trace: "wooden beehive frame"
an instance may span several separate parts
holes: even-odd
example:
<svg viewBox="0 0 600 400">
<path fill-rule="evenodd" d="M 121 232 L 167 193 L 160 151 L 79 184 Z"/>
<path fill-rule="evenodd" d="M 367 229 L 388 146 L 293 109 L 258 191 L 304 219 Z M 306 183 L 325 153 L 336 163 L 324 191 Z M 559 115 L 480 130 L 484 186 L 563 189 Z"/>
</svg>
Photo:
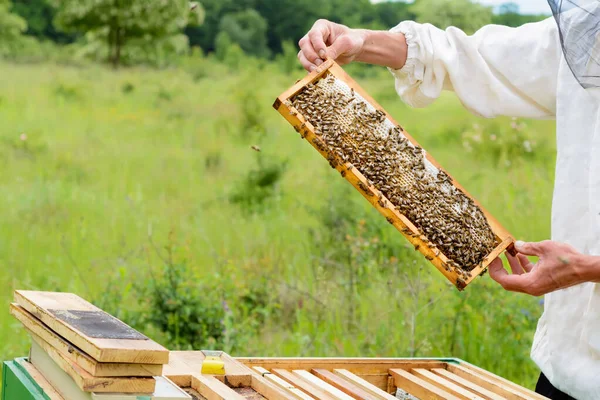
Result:
<svg viewBox="0 0 600 400">
<path fill-rule="evenodd" d="M 485 257 L 483 263 L 468 273 L 468 277 L 449 266 L 449 259 L 442 253 L 434 251 L 423 239 L 423 235 L 413 223 L 396 209 L 389 200 L 376 188 L 368 183 L 362 173 L 348 163 L 341 163 L 334 167 L 390 222 L 453 284 L 461 291 L 486 270 L 490 263 L 505 251 L 514 252 L 514 240 L 507 230 L 466 191 L 452 178 L 453 185 L 474 201 L 480 207 L 487 219 L 496 237 L 497 246 L 490 254 Z M 314 83 L 329 74 L 342 81 L 360 95 L 377 110 L 381 110 L 394 125 L 399 125 L 391 116 L 348 75 L 341 67 L 332 60 L 328 60 L 307 76 L 278 97 L 274 104 L 274 108 L 322 155 L 327 159 L 328 155 L 327 149 L 315 144 L 318 140 L 312 124 L 305 119 L 303 115 L 291 105 L 291 100 L 309 84 Z M 421 147 L 418 142 L 404 129 L 403 134 L 413 145 Z M 427 152 L 425 156 L 436 168 L 447 173 Z M 386 201 L 382 202 L 386 206 L 381 206 L 379 200 L 382 196 Z"/>
<path fill-rule="evenodd" d="M 459 399 L 528 400 L 545 400 L 545 397 L 496 375 L 458 359 L 406 359 L 316 358 L 235 358 L 240 362 L 251 368 L 255 374 L 259 374 L 294 398 L 302 400 L 318 399 L 335 400 L 370 399 L 393 400 L 396 387 L 421 399 L 431 399 L 454 400 Z M 266 397 L 270 400 L 276 398 Z"/>
</svg>

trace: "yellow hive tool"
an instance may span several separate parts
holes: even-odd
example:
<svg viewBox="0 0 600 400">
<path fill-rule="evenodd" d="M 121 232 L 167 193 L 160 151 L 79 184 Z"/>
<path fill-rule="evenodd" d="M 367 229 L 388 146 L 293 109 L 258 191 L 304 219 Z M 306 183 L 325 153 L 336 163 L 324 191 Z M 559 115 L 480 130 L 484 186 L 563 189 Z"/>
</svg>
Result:
<svg viewBox="0 0 600 400">
<path fill-rule="evenodd" d="M 217 351 L 201 350 L 205 357 L 202 363 L 201 372 L 202 374 L 215 375 L 225 375 L 225 364 L 221 359 L 222 351 Z"/>
</svg>

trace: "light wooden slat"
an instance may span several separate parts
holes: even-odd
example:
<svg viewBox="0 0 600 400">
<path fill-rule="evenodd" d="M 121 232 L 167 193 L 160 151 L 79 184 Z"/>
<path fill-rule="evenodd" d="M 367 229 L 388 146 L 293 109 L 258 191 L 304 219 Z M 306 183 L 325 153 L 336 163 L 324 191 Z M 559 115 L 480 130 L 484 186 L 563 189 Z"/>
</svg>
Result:
<svg viewBox="0 0 600 400">
<path fill-rule="evenodd" d="M 21 358 L 16 360 L 20 367 L 22 367 L 36 383 L 43 390 L 45 395 L 48 396 L 49 400 L 65 400 L 55 389 L 47 379 L 38 371 L 36 367 L 25 359 Z"/>
<path fill-rule="evenodd" d="M 320 379 L 336 388 L 355 399 L 362 400 L 368 400 L 372 398 L 372 395 L 361 388 L 353 384 L 339 376 L 328 370 L 322 369 L 314 369 L 310 371 Z"/>
<path fill-rule="evenodd" d="M 367 392 L 376 399 L 381 400 L 395 400 L 396 397 L 383 390 L 349 371 L 344 369 L 334 369 L 333 372 L 337 375 L 360 387 Z"/>
<path fill-rule="evenodd" d="M 306 370 L 292 370 L 292 373 L 296 375 L 318 387 L 333 397 L 338 400 L 353 400 L 353 398 L 340 390 L 320 379 Z"/>
<path fill-rule="evenodd" d="M 311 383 L 293 374 L 290 371 L 282 369 L 272 369 L 271 372 L 276 375 L 298 388 L 307 394 L 317 399 L 322 400 L 336 400 L 335 398 L 327 393 L 323 390 Z"/>
<path fill-rule="evenodd" d="M 459 398 L 429 383 L 402 369 L 391 369 L 390 373 L 394 378 L 396 386 L 401 389 L 420 399 L 431 399 L 454 400 L 459 400 Z"/>
<path fill-rule="evenodd" d="M 217 379 L 212 376 L 206 376 L 199 374 L 191 376 L 192 385 L 191 387 L 197 391 L 208 400 L 246 400 L 245 398 Z"/>
<path fill-rule="evenodd" d="M 10 306 L 10 313 L 18 320 L 22 323 L 28 332 L 35 334 L 53 347 L 65 357 L 96 377 L 116 377 L 123 376 L 127 377 L 138 376 L 144 376 L 149 377 L 162 375 L 163 366 L 159 364 L 139 364 L 117 363 L 99 363 L 88 355 L 55 333 L 28 312 L 18 304 L 12 303 Z"/>
<path fill-rule="evenodd" d="M 525 394 L 496 379 L 495 377 L 485 376 L 468 368 L 458 365 L 452 364 L 448 364 L 447 370 L 467 380 L 482 386 L 487 389 L 504 397 L 508 400 L 536 400 L 538 399 Z"/>
<path fill-rule="evenodd" d="M 290 395 L 299 400 L 314 400 L 314 398 L 305 393 L 288 382 L 277 376 L 271 373 L 264 368 L 260 367 L 253 367 L 253 369 L 259 373 L 265 378 L 284 390 L 290 393 Z"/>
<path fill-rule="evenodd" d="M 39 347 L 39 351 L 44 352 L 55 362 L 57 366 L 70 376 L 78 387 L 85 392 L 110 393 L 154 393 L 156 382 L 154 378 L 133 377 L 131 378 L 117 377 L 113 378 L 107 377 L 94 377 L 77 365 L 63 356 L 51 346 L 36 335 L 32 333 L 31 337 Z M 35 353 L 32 350 L 31 359 L 35 366 Z"/>
<path fill-rule="evenodd" d="M 416 376 L 421 378 L 424 380 L 429 382 L 443 390 L 447 391 L 452 394 L 464 400 L 486 400 L 474 393 L 428 370 L 422 369 L 413 369 L 411 372 Z"/>
<path fill-rule="evenodd" d="M 235 360 L 239 361 L 245 365 L 251 367 L 257 366 L 265 368 L 268 370 L 279 369 L 291 370 L 296 369 L 312 369 L 314 368 L 331 370 L 336 369 L 346 369 L 351 371 L 358 376 L 379 374 L 385 375 L 387 380 L 388 370 L 392 368 L 401 368 L 405 369 L 416 368 L 446 368 L 446 362 L 441 360 L 431 359 L 385 358 L 334 358 L 308 357 L 304 358 L 292 357 L 279 357 L 275 358 L 263 357 L 236 357 Z"/>
<path fill-rule="evenodd" d="M 259 375 L 252 375 L 252 387 L 255 391 L 269 400 L 296 400 L 298 397 L 295 396 L 289 391 L 276 385 L 271 381 Z"/>
<path fill-rule="evenodd" d="M 460 385 L 473 391 L 491 400 L 506 400 L 505 398 L 472 382 L 469 381 L 444 369 L 437 369 L 432 369 L 433 372 L 444 377 L 449 380 L 453 381 Z"/>
<path fill-rule="evenodd" d="M 526 388 L 497 375 L 471 364 L 465 362 L 460 365 L 472 370 L 481 375 L 489 377 L 498 381 L 502 382 L 506 385 L 524 394 L 529 397 L 539 400 L 549 400 L 546 397 Z"/>
<path fill-rule="evenodd" d="M 118 339 L 90 337 L 68 323 L 54 316 L 57 312 L 69 316 L 69 311 L 78 312 L 93 312 L 104 313 L 103 311 L 76 295 L 71 293 L 65 293 L 26 291 L 17 290 L 14 294 L 15 301 L 26 310 L 56 333 L 66 340 L 79 348 L 97 361 L 104 362 L 138 363 L 149 364 L 167 364 L 169 357 L 169 351 L 157 343 L 149 339 Z M 106 314 L 107 318 L 111 321 L 118 321 Z M 53 314 L 50 310 L 55 310 Z"/>
</svg>

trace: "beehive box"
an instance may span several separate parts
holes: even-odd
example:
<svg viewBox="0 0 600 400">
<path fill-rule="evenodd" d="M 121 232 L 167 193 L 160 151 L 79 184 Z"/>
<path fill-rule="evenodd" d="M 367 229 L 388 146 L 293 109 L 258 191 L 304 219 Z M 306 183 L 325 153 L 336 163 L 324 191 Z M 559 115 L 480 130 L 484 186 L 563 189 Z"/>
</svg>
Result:
<svg viewBox="0 0 600 400">
<path fill-rule="evenodd" d="M 399 124 L 338 65 L 329 59 L 314 71 L 282 94 L 274 103 L 274 107 L 295 129 L 306 140 L 392 224 L 443 274 L 461 291 L 485 271 L 491 262 L 506 250 L 514 253 L 514 238 L 428 154 L 406 130 Z"/>
</svg>

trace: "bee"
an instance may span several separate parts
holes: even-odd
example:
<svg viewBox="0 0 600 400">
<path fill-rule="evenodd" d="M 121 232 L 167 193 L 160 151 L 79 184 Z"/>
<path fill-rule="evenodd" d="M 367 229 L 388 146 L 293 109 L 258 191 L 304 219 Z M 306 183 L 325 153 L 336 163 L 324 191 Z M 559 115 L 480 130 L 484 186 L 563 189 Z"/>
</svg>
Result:
<svg viewBox="0 0 600 400">
<path fill-rule="evenodd" d="M 255 145 L 254 145 L 250 147 L 252 148 L 251 149 L 255 150 L 253 151 L 261 152 L 261 148 L 259 146 Z"/>
</svg>

